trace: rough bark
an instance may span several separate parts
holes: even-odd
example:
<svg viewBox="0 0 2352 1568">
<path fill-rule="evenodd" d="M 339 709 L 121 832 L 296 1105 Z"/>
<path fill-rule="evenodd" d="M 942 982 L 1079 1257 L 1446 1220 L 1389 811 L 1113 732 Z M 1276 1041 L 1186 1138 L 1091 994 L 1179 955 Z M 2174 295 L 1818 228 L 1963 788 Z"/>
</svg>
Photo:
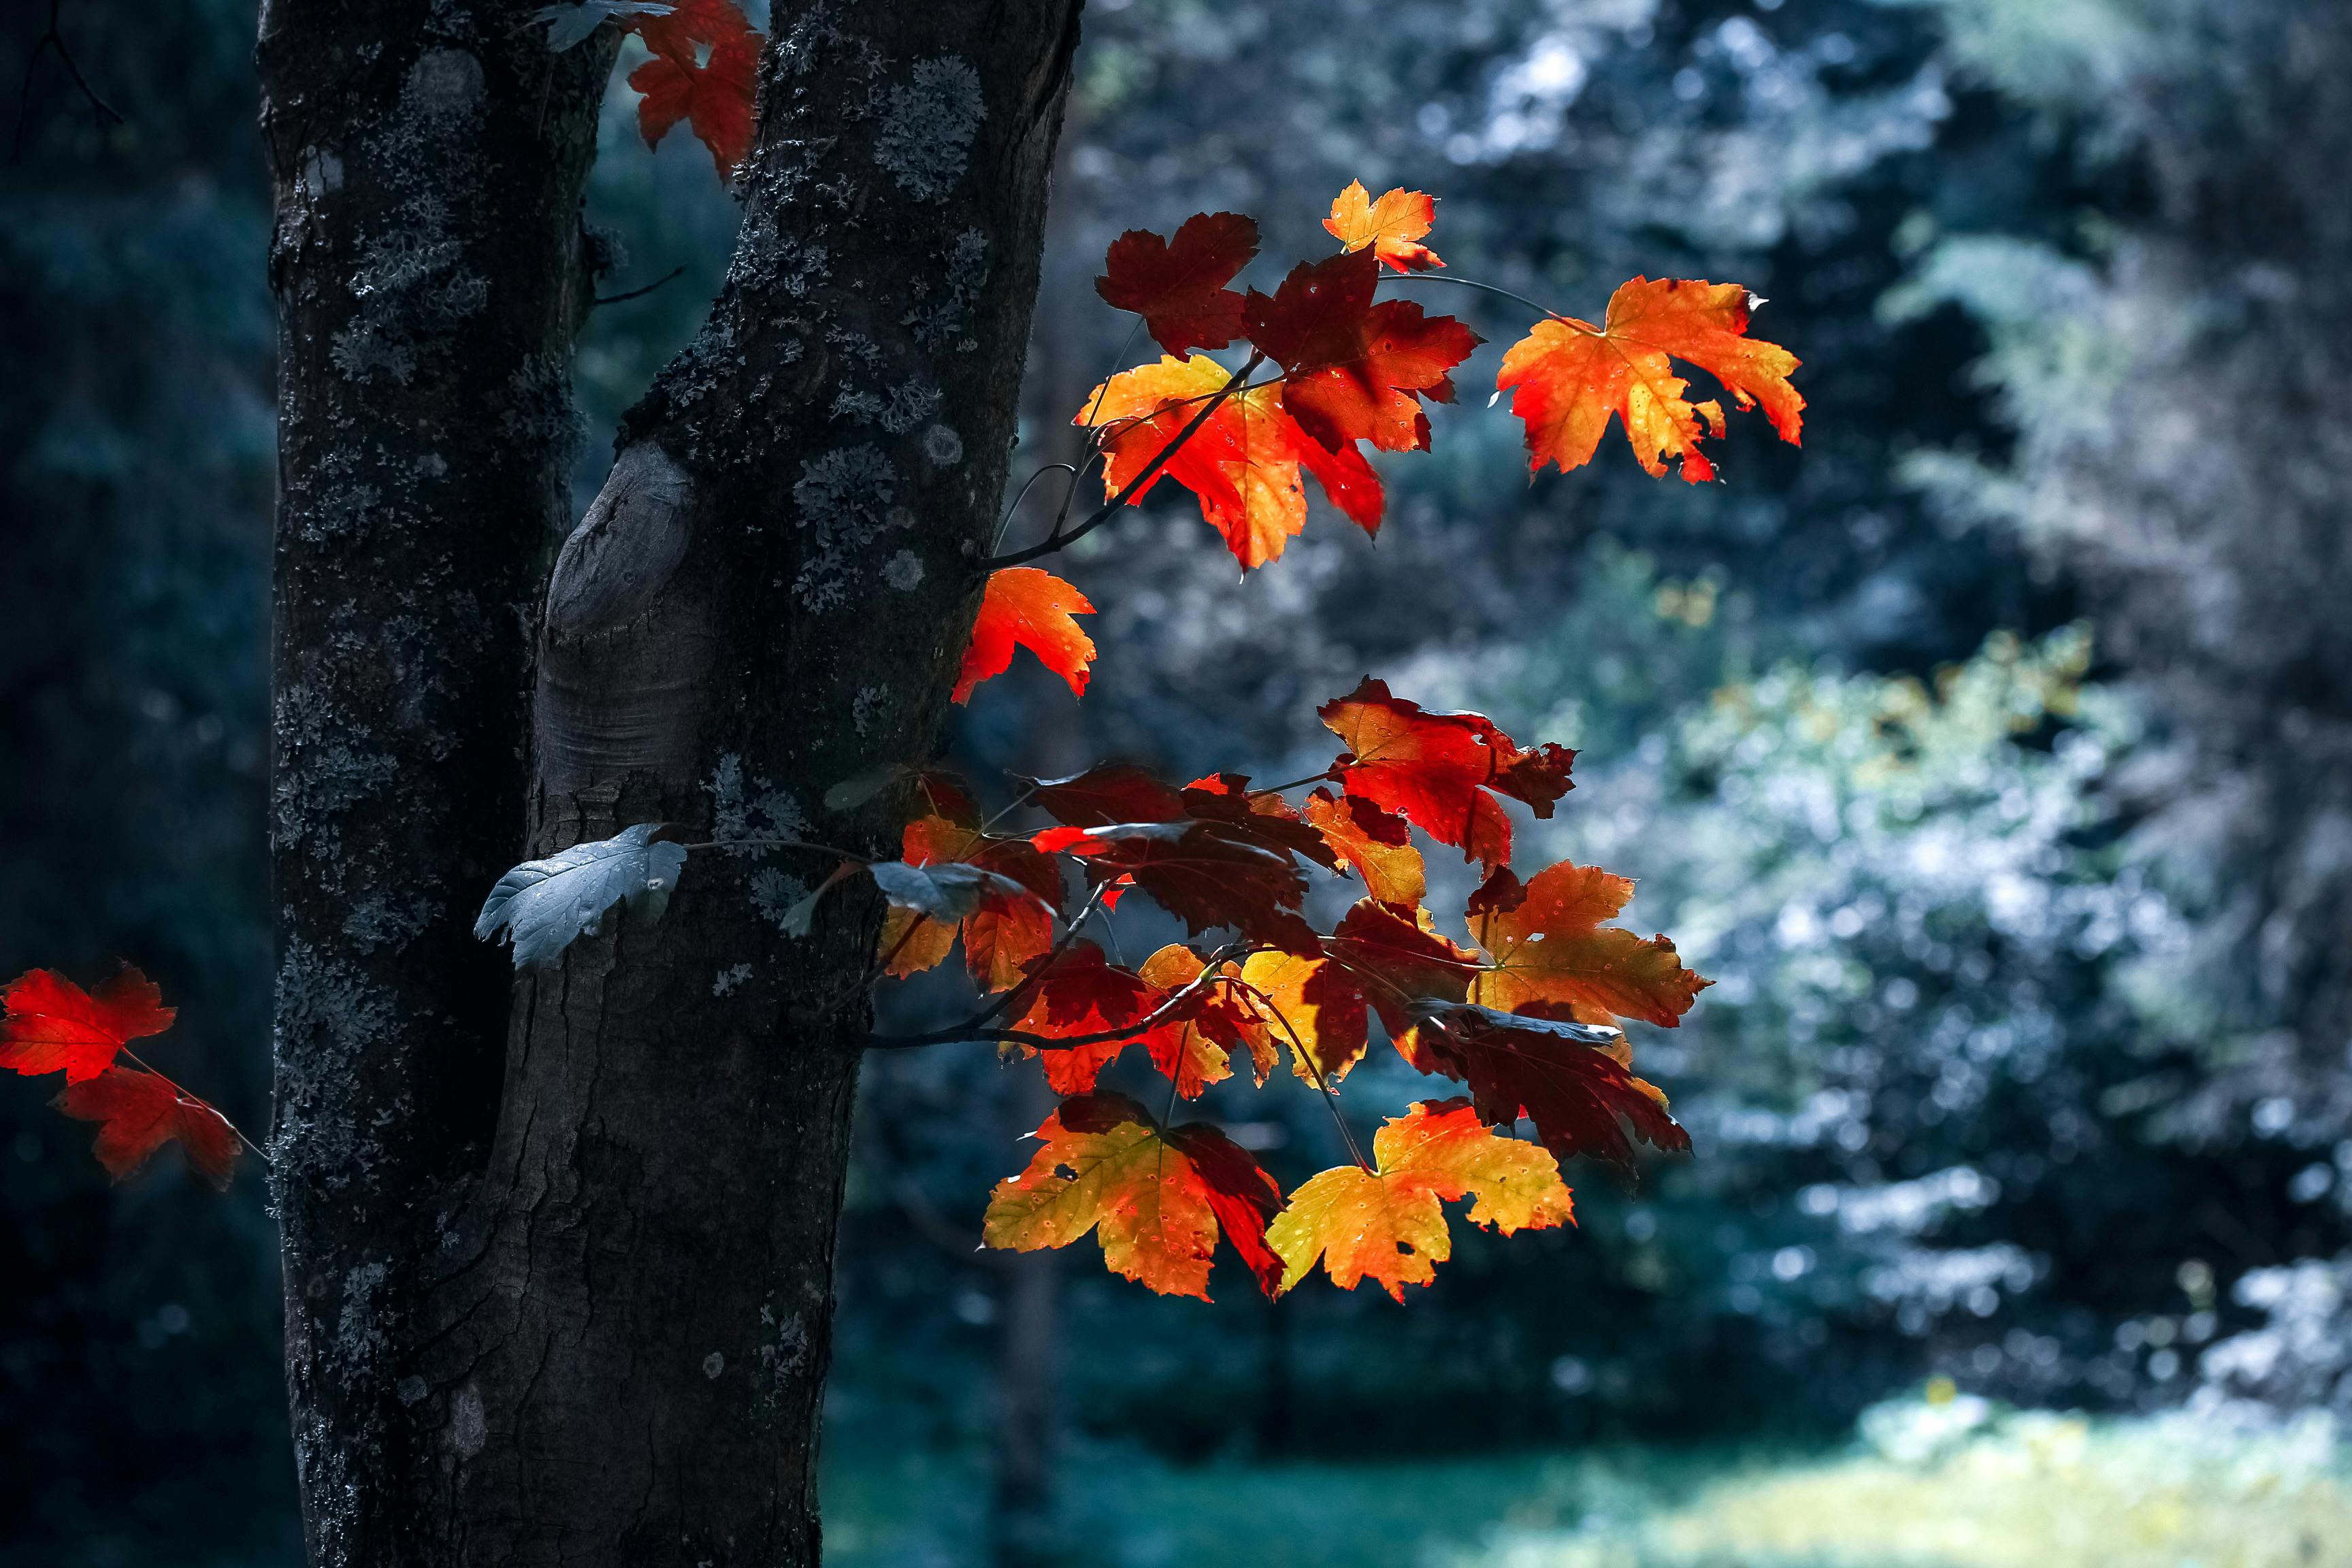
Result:
<svg viewBox="0 0 2352 1568">
<path fill-rule="evenodd" d="M 793 837 L 881 849 L 888 805 L 844 818 L 821 805 L 827 787 L 882 763 L 923 761 L 934 751 L 1003 486 L 1040 247 L 1046 181 L 1076 26 L 1076 0 L 911 4 L 782 7 L 761 72 L 761 137 L 740 179 L 743 237 L 707 327 L 626 422 L 611 479 L 557 560 L 539 651 L 530 850 L 538 855 L 641 821 L 671 822 L 691 839 Z M 426 1512 L 446 1533 L 435 1562 L 694 1568 L 814 1563 L 816 1420 L 829 1350 L 833 1258 L 878 905 L 870 886 L 843 883 L 804 938 L 785 934 L 783 911 L 834 866 L 802 851 L 698 852 L 658 923 L 616 923 L 517 984 L 496 1143 L 478 1199 L 453 1237 L 416 1411 L 443 1444 Z"/>
<path fill-rule="evenodd" d="M 436 0 L 269 0 L 262 16 L 258 60 L 278 216 L 269 266 L 280 315 L 279 507 L 275 543 L 273 860 L 279 912 L 274 1197 L 282 1228 L 289 1390 L 310 1554 L 317 1564 L 435 1562 L 418 1487 L 446 1450 L 447 1414 L 416 1373 L 431 1259 L 481 1172 L 495 1127 L 509 982 L 499 956 L 470 939 L 470 913 L 512 854 L 525 795 L 530 616 L 548 549 L 565 521 L 565 480 L 576 440 L 567 386 L 572 341 L 588 296 L 577 213 L 610 47 L 553 57 L 513 6 Z"/>
</svg>

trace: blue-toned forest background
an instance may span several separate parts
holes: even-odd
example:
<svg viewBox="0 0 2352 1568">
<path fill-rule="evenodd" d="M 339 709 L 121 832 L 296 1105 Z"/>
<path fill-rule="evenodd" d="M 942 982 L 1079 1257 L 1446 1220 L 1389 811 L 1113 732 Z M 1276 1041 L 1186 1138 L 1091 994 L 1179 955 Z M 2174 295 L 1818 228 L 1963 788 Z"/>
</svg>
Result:
<svg viewBox="0 0 2352 1568">
<path fill-rule="evenodd" d="M 1988 1455 L 2076 1476 L 2072 1506 L 2175 1493 L 2254 1562 L 2347 1562 L 2338 1417 L 2352 1422 L 2352 10 L 2315 0 L 1093 0 L 1058 173 L 1018 465 L 1059 458 L 1125 328 L 1090 288 L 1109 237 L 1220 207 L 1257 214 L 1276 256 L 1316 248 L 1329 197 L 1350 179 L 1433 191 L 1448 267 L 1590 317 L 1632 273 L 1740 280 L 1769 299 L 1755 329 L 1804 358 L 1805 447 L 1734 425 L 1718 486 L 1649 481 L 1624 453 L 1528 484 L 1517 424 L 1465 396 L 1428 456 L 1387 469 L 1397 501 L 1376 545 L 1328 518 L 1248 582 L 1187 509 L 1165 498 L 1071 552 L 1104 651 L 1084 704 L 1033 668 L 983 689 L 955 736 L 962 766 L 1065 773 L 1098 756 L 1287 777 L 1318 742 L 1313 706 L 1372 670 L 1405 694 L 1580 747 L 1579 784 L 1538 844 L 1642 879 L 1632 917 L 1717 981 L 1684 1027 L 1637 1043 L 1697 1143 L 1630 1194 L 1579 1171 L 1577 1229 L 1463 1245 L 1459 1264 L 1406 1307 L 1315 1287 L 1270 1308 L 1229 1279 L 1215 1308 L 1144 1296 L 1076 1252 L 1013 1260 L 973 1252 L 979 1209 L 1040 1107 L 982 1047 L 871 1062 L 863 1094 L 828 1439 L 828 1539 L 847 1564 L 1875 1562 L 1790 1521 L 1882 1506 L 1916 1521 Z M 247 1126 L 268 1120 L 267 561 L 273 472 L 268 188 L 254 122 L 248 0 L 68 0 L 73 56 L 124 121 L 95 117 L 51 57 L 34 62 L 0 211 L 0 973 L 137 959 L 182 1007 L 178 1063 Z M 278 1354 L 276 1241 L 257 1182 L 220 1199 L 166 1167 L 112 1190 L 36 1084 L 0 1091 L 0 1563 L 82 1568 L 291 1564 L 299 1557 Z M 582 497 L 593 492 L 614 419 L 694 327 L 725 263 L 734 208 L 683 135 L 648 155 L 616 82 L 587 216 L 610 239 L 613 293 L 678 277 L 596 312 L 578 364 Z M 1277 1162 L 1331 1163 L 1319 1110 L 1284 1096 L 1209 1102 Z M 0 88 L 25 79 L 47 0 L 0 5 Z M 2263 1507 L 2239 1520 L 2211 1474 L 2257 1476 Z M 1503 342 L 1522 324 L 1474 300 L 1464 313 Z"/>
</svg>

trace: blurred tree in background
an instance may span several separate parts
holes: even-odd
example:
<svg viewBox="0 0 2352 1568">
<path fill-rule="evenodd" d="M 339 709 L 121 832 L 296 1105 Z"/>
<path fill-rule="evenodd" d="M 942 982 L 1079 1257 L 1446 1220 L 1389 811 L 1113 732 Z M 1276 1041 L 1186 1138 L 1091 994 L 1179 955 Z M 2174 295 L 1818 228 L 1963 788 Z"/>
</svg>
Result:
<svg viewBox="0 0 2352 1568">
<path fill-rule="evenodd" d="M 1108 752 L 1185 775 L 1244 753 L 1279 778 L 1319 696 L 1377 667 L 1424 699 L 1479 703 L 1513 729 L 1587 747 L 1590 765 L 1541 845 L 1643 878 L 1634 919 L 1678 933 L 1717 984 L 1679 1034 L 1643 1041 L 1700 1146 L 1630 1203 L 1586 1181 L 1579 1230 L 1465 1249 L 1458 1271 L 1403 1314 L 1367 1293 L 1201 1308 L 971 1252 L 980 1199 L 1037 1112 L 982 1051 L 873 1062 L 848 1227 L 833 1431 L 846 1561 L 1051 1561 L 1085 1510 L 1055 1468 L 1138 1440 L 1174 1458 L 1833 1435 L 1885 1390 L 1932 1370 L 2017 1402 L 2137 1409 L 2187 1398 L 2208 1345 L 2211 1386 L 2285 1405 L 2333 1397 L 2348 1330 L 2339 1268 L 2352 1194 L 2352 752 L 2347 742 L 2345 426 L 2326 400 L 2352 362 L 2346 288 L 2352 17 L 2328 0 L 1095 0 L 1065 144 L 1024 405 L 1024 460 L 1071 455 L 1067 416 L 1120 346 L 1090 282 L 1109 237 L 1209 209 L 1316 214 L 1349 179 L 1433 190 L 1450 266 L 1586 316 L 1630 273 L 1741 279 L 1769 299 L 1762 322 L 1805 358 L 1811 439 L 1801 453 L 1735 429 L 1726 486 L 1657 486 L 1621 462 L 1520 483 L 1516 426 L 1468 405 L 1422 463 L 1399 468 L 1381 539 L 1318 527 L 1291 545 L 1292 569 L 1236 584 L 1223 544 L 1164 501 L 1114 526 L 1166 535 L 1166 549 L 1070 553 L 1108 650 L 1082 708 L 1048 679 L 996 681 L 972 707 L 963 762 L 1051 774 Z M 128 120 L 98 124 L 50 59 L 33 73 L 21 160 L 0 171 L 0 721 L 7 740 L 0 964 L 152 958 L 234 1114 L 261 1107 L 267 984 L 259 730 L 271 415 L 248 4 L 78 0 L 65 14 L 79 60 Z M 268 1216 L 160 1177 L 108 1194 L 60 1122 L 23 1093 L 0 1100 L 0 1562 L 279 1563 L 293 1553 Z M 576 382 L 592 446 L 696 325 L 723 267 L 735 209 L 684 139 L 598 163 L 589 207 L 615 264 L 589 331 Z M 1334 1154 L 1298 1096 L 1234 1130 L 1261 1148 Z M 47 6 L 6 9 L 0 83 L 19 79 Z M 856 1522 L 911 1510 L 939 1521 L 899 1551 Z M 2302 1360 L 2252 1354 L 2291 1320 Z M 606 152 L 635 136 L 617 85 Z"/>
</svg>

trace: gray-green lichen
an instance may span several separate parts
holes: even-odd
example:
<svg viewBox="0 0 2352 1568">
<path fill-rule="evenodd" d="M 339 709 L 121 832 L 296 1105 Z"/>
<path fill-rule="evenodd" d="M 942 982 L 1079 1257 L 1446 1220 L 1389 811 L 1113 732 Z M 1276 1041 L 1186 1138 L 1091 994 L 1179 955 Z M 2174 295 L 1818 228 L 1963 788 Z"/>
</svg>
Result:
<svg viewBox="0 0 2352 1568">
<path fill-rule="evenodd" d="M 901 325 L 908 327 L 922 345 L 936 351 L 952 346 L 964 351 L 975 346 L 973 340 L 964 336 L 966 312 L 979 298 L 988 279 L 987 239 L 983 232 L 972 227 L 958 235 L 945 258 L 942 282 L 901 316 Z"/>
<path fill-rule="evenodd" d="M 881 100 L 873 157 L 906 194 L 923 202 L 942 201 L 965 172 L 974 137 L 986 111 L 980 79 L 972 66 L 952 56 L 917 62 L 905 83 L 890 87 Z"/>
<path fill-rule="evenodd" d="M 794 584 L 795 595 L 813 612 L 837 608 L 847 602 L 859 553 L 887 527 L 899 479 L 887 456 L 868 443 L 832 450 L 804 463 L 793 489 L 794 522 L 803 534 L 802 564 Z"/>
</svg>

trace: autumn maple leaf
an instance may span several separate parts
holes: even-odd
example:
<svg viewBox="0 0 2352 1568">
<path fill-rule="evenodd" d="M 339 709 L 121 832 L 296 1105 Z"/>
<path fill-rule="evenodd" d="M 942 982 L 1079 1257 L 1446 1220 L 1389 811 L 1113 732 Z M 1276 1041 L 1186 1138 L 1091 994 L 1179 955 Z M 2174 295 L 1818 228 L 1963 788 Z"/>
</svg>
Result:
<svg viewBox="0 0 2352 1568">
<path fill-rule="evenodd" d="M 1082 940 L 1034 963 L 1025 983 L 1026 1008 L 1013 1026 L 1017 1032 L 1045 1039 L 1067 1039 L 1117 1033 L 1148 1017 L 1164 999 L 1161 991 L 1139 973 L 1109 963 L 1099 945 Z M 1130 1034 L 1112 1040 L 1088 1040 L 1065 1047 L 1027 1045 L 1041 1056 L 1048 1083 L 1060 1094 L 1079 1094 L 1091 1089 L 1103 1067 L 1118 1057 L 1139 1037 Z"/>
<path fill-rule="evenodd" d="M 1305 525 L 1307 510 L 1302 472 L 1313 475 L 1331 503 L 1369 532 L 1376 533 L 1385 503 L 1381 481 L 1352 443 L 1337 452 L 1307 437 L 1285 407 L 1283 386 L 1269 384 L 1231 393 L 1193 429 L 1193 418 L 1234 380 L 1233 374 L 1202 354 L 1185 361 L 1170 357 L 1116 374 L 1090 395 L 1075 422 L 1101 431 L 1106 500 L 1135 488 L 1129 503 L 1139 505 L 1163 475 L 1190 490 L 1245 570 L 1276 559 Z M 1143 477 L 1163 452 L 1168 454 L 1158 471 Z"/>
<path fill-rule="evenodd" d="M 1443 268 L 1444 262 L 1420 241 L 1433 226 L 1433 198 L 1423 192 L 1394 188 L 1373 202 L 1360 181 L 1353 182 L 1336 198 L 1323 226 L 1340 240 L 1347 252 L 1370 247 L 1382 264 L 1400 272 Z"/>
<path fill-rule="evenodd" d="M 218 1190 L 228 1186 L 240 1145 L 234 1129 L 215 1107 L 184 1092 L 159 1075 L 114 1066 L 94 1077 L 69 1084 L 56 1103 L 68 1116 L 100 1123 L 93 1152 L 114 1181 L 127 1179 L 166 1142 L 180 1142 L 190 1164 Z"/>
<path fill-rule="evenodd" d="M 162 1033 L 172 1025 L 177 1010 L 162 1005 L 160 989 L 136 968 L 126 965 L 91 994 L 54 972 L 36 969 L 19 976 L 0 994 L 5 1015 L 0 1017 L 0 1066 L 27 1076 L 64 1071 L 69 1085 L 94 1079 L 108 1070 L 129 1041 Z"/>
<path fill-rule="evenodd" d="M 902 976 L 929 969 L 942 961 L 961 933 L 972 979 L 989 993 L 1009 989 L 1023 978 L 1031 961 L 1043 955 L 1054 942 L 1053 910 L 1059 904 L 1063 883 L 1055 867 L 1024 838 L 994 838 L 982 831 L 968 801 L 949 801 L 907 823 L 901 837 L 901 858 L 910 867 L 964 864 L 1001 876 L 1024 891 L 1026 896 L 982 897 L 974 910 L 958 921 L 943 921 L 895 903 L 887 913 L 878 951 L 888 973 Z"/>
<path fill-rule="evenodd" d="M 1334 769 L 1346 794 L 1402 816 L 1433 837 L 1492 868 L 1508 860 L 1511 840 L 1510 821 L 1494 797 L 1505 795 L 1528 805 L 1538 817 L 1549 817 L 1555 802 L 1569 790 L 1574 752 L 1549 742 L 1524 751 L 1488 719 L 1474 713 L 1433 712 L 1392 695 L 1383 682 L 1368 678 L 1353 693 L 1318 708 L 1318 715 L 1349 750 Z"/>
<path fill-rule="evenodd" d="M 1373 300 L 1380 265 L 1376 253 L 1367 248 L 1297 266 L 1271 297 L 1252 289 L 1247 298 L 1251 342 L 1284 367 L 1284 406 L 1307 435 L 1335 454 L 1360 438 L 1383 450 L 1427 449 L 1430 431 L 1421 399 L 1450 403 L 1455 395 L 1449 374 L 1484 340 L 1454 317 L 1429 316 L 1412 300 Z"/>
<path fill-rule="evenodd" d="M 1328 959 L 1279 952 L 1253 952 L 1241 965 L 1245 1000 L 1255 1009 L 1272 1043 L 1291 1047 L 1295 1076 L 1325 1086 L 1338 1082 L 1364 1056 L 1368 1041 L 1368 1005 L 1362 988 L 1344 967 Z"/>
<path fill-rule="evenodd" d="M 1371 1279 L 1401 1302 L 1404 1284 L 1429 1284 L 1436 1264 L 1450 1257 L 1451 1237 L 1442 1205 L 1466 1195 L 1475 1198 L 1467 1218 L 1506 1235 L 1571 1221 L 1572 1196 L 1559 1178 L 1557 1159 L 1542 1148 L 1490 1131 L 1466 1100 L 1412 1104 L 1404 1117 L 1390 1119 L 1374 1137 L 1375 1172 L 1350 1165 L 1323 1172 L 1297 1188 L 1267 1231 L 1267 1242 L 1285 1262 L 1280 1289 L 1292 1289 L 1319 1261 L 1341 1289 Z"/>
<path fill-rule="evenodd" d="M 731 0 L 686 0 L 665 14 L 625 16 L 623 26 L 642 37 L 653 57 L 629 75 L 628 85 L 640 94 L 639 128 L 648 147 L 656 146 L 671 129 L 683 121 L 711 153 L 721 177 L 730 179 L 751 150 L 757 61 L 763 40 Z"/>
<path fill-rule="evenodd" d="M 1343 796 L 1319 787 L 1307 796 L 1301 809 L 1304 819 L 1320 833 L 1334 853 L 1362 879 L 1370 897 L 1383 903 L 1417 906 L 1426 894 L 1425 867 L 1419 850 L 1412 845 L 1406 819 L 1360 796 Z"/>
<path fill-rule="evenodd" d="M 1476 976 L 1469 999 L 1503 1012 L 1524 1012 L 1534 1005 L 1552 1005 L 1592 1024 L 1627 1016 L 1662 1026 L 1674 1027 L 1709 982 L 1681 965 L 1675 947 L 1663 934 L 1645 939 L 1628 930 L 1601 924 L 1618 914 L 1634 891 L 1633 880 L 1600 869 L 1562 862 L 1543 869 L 1523 886 L 1507 868 L 1496 871 L 1468 902 L 1469 931 L 1491 957 L 1491 967 Z"/>
<path fill-rule="evenodd" d="M 1591 460 L 1612 415 L 1622 420 L 1638 459 L 1651 476 L 1662 476 L 1667 457 L 1680 458 L 1682 477 L 1692 483 L 1714 478 L 1715 468 L 1698 447 L 1708 429 L 1720 436 L 1725 421 L 1719 403 L 1686 401 L 1687 382 L 1672 374 L 1672 360 L 1679 359 L 1712 374 L 1745 409 L 1760 405 L 1784 441 L 1799 443 L 1804 401 L 1787 379 L 1801 362 L 1779 345 L 1745 336 L 1754 301 L 1745 288 L 1691 280 L 1653 279 L 1636 276 L 1612 295 L 1601 328 L 1570 317 L 1544 320 L 1507 352 L 1501 368 L 1496 390 L 1512 392 L 1511 412 L 1524 422 L 1531 470 L 1551 462 L 1566 471 Z"/>
<path fill-rule="evenodd" d="M 1064 827 L 1043 830 L 1031 840 L 1048 853 L 1068 853 L 1081 859 L 1097 885 L 1127 877 L 1195 934 L 1228 925 L 1266 944 L 1287 948 L 1312 944 L 1313 933 L 1297 913 L 1306 890 L 1305 876 L 1289 857 L 1223 823 L 1197 820 L 1116 824 L 1094 828 Z"/>
<path fill-rule="evenodd" d="M 1474 1004 L 1433 1003 L 1421 1005 L 1422 1023 L 1395 1038 L 1399 1053 L 1418 1070 L 1455 1079 L 1469 1088 L 1481 1118 L 1504 1127 L 1524 1115 L 1533 1123 L 1540 1141 L 1562 1158 L 1580 1154 L 1595 1156 L 1629 1174 L 1633 1171 L 1633 1149 L 1625 1131 L 1660 1149 L 1680 1152 L 1690 1148 L 1688 1135 L 1671 1117 L 1664 1092 L 1630 1072 L 1627 1043 L 1615 1028 L 1501 1012 Z"/>
<path fill-rule="evenodd" d="M 1043 569 L 1014 565 L 992 572 L 950 700 L 960 705 L 967 701 L 977 684 L 1009 669 L 1014 647 L 1026 647 L 1049 668 L 1065 680 L 1074 695 L 1084 695 L 1096 647 L 1072 616 L 1093 612 L 1093 606 L 1076 587 Z"/>
<path fill-rule="evenodd" d="M 1137 972 L 1144 981 L 1172 997 L 1192 988 L 1191 1002 L 1143 1037 L 1154 1067 L 1171 1079 L 1179 1097 L 1195 1099 L 1211 1086 L 1233 1076 L 1231 1058 L 1236 1049 L 1249 1056 L 1255 1081 L 1262 1086 L 1277 1060 L 1275 1045 L 1263 1024 L 1236 998 L 1231 983 L 1242 979 L 1242 967 L 1227 960 L 1217 964 L 1216 976 L 1202 984 L 1210 971 L 1201 955 L 1181 943 L 1170 943 L 1153 953 Z"/>
<path fill-rule="evenodd" d="M 1244 296 L 1226 287 L 1257 252 L 1260 234 L 1254 219 L 1232 213 L 1197 214 L 1181 224 L 1171 241 L 1150 230 L 1129 230 L 1108 247 L 1104 275 L 1097 282 L 1097 292 L 1110 306 L 1143 316 L 1146 331 L 1171 355 L 1183 357 L 1191 348 L 1221 349 L 1244 331 Z"/>
<path fill-rule="evenodd" d="M 982 1225 L 987 1245 L 1024 1251 L 1061 1247 L 1095 1233 L 1109 1268 L 1160 1293 L 1208 1298 L 1207 1282 L 1216 1242 L 1222 1233 L 1270 1295 L 1283 1267 L 1265 1241 L 1266 1226 L 1280 1204 L 1280 1189 L 1246 1152 L 1212 1125 L 1193 1124 L 1163 1130 L 1136 1102 L 1116 1094 L 1097 1093 L 1065 1101 L 1035 1131 L 1043 1145 L 1025 1171 L 996 1186 Z"/>
</svg>

